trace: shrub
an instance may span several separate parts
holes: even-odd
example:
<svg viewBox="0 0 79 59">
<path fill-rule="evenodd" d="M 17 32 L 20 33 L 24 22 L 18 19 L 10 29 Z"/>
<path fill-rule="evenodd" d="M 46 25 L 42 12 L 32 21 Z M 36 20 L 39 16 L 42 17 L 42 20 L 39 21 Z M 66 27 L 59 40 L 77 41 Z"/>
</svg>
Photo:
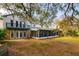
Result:
<svg viewBox="0 0 79 59">
<path fill-rule="evenodd" d="M 59 29 L 55 29 L 51 31 L 54 31 L 52 32 L 57 34 L 55 35 L 63 36 L 63 34 L 61 30 Z"/>
<path fill-rule="evenodd" d="M 3 29 L 0 29 L 0 40 L 4 39 L 5 35 L 5 33 Z"/>
<path fill-rule="evenodd" d="M 68 30 L 67 35 L 74 36 L 79 36 L 78 31 L 74 30 Z"/>
</svg>

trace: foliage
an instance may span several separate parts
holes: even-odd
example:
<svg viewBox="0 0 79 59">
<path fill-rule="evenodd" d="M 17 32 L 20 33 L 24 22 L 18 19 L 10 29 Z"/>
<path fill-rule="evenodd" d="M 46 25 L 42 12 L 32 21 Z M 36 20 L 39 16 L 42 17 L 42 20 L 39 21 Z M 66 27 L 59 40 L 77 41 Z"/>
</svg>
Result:
<svg viewBox="0 0 79 59">
<path fill-rule="evenodd" d="M 0 29 L 0 40 L 5 38 L 5 33 L 3 29 Z"/>
<path fill-rule="evenodd" d="M 53 3 L 53 4 L 42 3 L 44 4 L 38 3 L 40 4 L 34 3 L 12 3 L 8 4 L 10 3 L 6 3 L 4 4 L 0 4 L 1 7 L 8 11 L 9 14 L 14 13 L 14 15 L 16 15 L 20 17 L 22 19 L 28 21 L 32 24 L 37 25 L 37 24 L 41 26 L 41 27 L 45 26 L 49 26 L 52 22 L 53 18 L 57 17 L 56 16 L 57 10 L 57 8 L 53 6 L 57 6 Z M 54 8 L 53 9 L 53 7 L 54 7 Z M 36 15 L 35 16 L 35 14 L 36 14 Z"/>
<path fill-rule="evenodd" d="M 75 17 L 74 16 L 72 21 L 72 17 L 68 16 L 67 17 L 62 19 L 61 21 L 57 21 L 57 23 L 56 23 L 58 27 L 63 33 L 64 35 L 68 35 L 67 34 L 68 31 L 73 29 L 74 30 L 79 31 L 79 22 L 78 18 Z M 74 32 L 73 30 L 72 32 Z"/>
<path fill-rule="evenodd" d="M 14 13 L 14 15 L 16 15 L 24 20 L 26 20 L 30 22 L 31 24 L 36 25 L 40 25 L 41 27 L 45 27 L 46 26 L 47 27 L 51 25 L 53 21 L 53 19 L 57 17 L 57 13 L 60 12 L 64 13 L 61 15 L 66 17 L 65 18 L 69 19 L 68 20 L 67 22 L 66 20 L 66 25 L 69 21 L 69 23 L 73 23 L 72 22 L 74 18 L 74 17 L 79 15 L 79 9 L 78 11 L 79 4 L 77 3 L 38 3 L 40 4 L 36 3 L 6 3 L 4 4 L 0 4 L 0 7 L 8 11 L 9 14 Z M 71 18 L 67 18 L 67 16 L 71 16 Z"/>
<path fill-rule="evenodd" d="M 78 31 L 74 30 L 68 30 L 67 35 L 74 36 L 79 36 Z"/>
</svg>

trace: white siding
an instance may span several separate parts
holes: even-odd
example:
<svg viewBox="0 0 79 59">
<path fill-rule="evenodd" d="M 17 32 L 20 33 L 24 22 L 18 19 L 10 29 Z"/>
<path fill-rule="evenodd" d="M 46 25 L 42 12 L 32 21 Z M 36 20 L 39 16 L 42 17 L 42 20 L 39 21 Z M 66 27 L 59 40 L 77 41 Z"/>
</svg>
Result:
<svg viewBox="0 0 79 59">
<path fill-rule="evenodd" d="M 12 17 L 14 16 L 6 16 L 8 17 L 4 17 L 4 28 L 6 28 L 6 23 L 8 22 L 9 24 L 12 19 L 14 22 L 14 24 L 17 20 L 18 22 L 19 24 L 21 20 L 22 23 L 22 21 L 26 22 L 27 25 L 30 25 L 30 23 L 24 20 L 23 20 L 20 18 L 16 16 Z"/>
<path fill-rule="evenodd" d="M 0 20 L 0 29 L 3 29 L 3 20 Z"/>
</svg>

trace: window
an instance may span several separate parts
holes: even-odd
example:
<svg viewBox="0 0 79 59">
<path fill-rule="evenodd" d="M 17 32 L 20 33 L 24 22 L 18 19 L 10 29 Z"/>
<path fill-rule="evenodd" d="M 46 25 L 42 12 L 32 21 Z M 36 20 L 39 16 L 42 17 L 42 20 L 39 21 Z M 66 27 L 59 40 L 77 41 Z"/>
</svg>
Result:
<svg viewBox="0 0 79 59">
<path fill-rule="evenodd" d="M 12 31 L 11 34 L 11 38 L 17 38 L 18 36 L 18 32 L 14 31 Z"/>
<path fill-rule="evenodd" d="M 22 22 L 20 22 L 20 27 L 22 27 Z"/>
<path fill-rule="evenodd" d="M 20 32 L 20 37 L 22 37 L 22 32 Z"/>
<path fill-rule="evenodd" d="M 23 27 L 25 28 L 25 23 L 24 21 Z"/>
<path fill-rule="evenodd" d="M 13 26 L 13 20 L 11 20 L 11 26 Z"/>
<path fill-rule="evenodd" d="M 16 21 L 16 27 L 18 27 L 18 21 Z"/>
</svg>

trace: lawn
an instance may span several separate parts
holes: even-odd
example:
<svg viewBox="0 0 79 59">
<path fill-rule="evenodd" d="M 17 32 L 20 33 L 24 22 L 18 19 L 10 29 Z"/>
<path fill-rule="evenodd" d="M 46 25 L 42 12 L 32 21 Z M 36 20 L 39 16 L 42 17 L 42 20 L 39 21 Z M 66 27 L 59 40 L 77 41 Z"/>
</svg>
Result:
<svg viewBox="0 0 79 59">
<path fill-rule="evenodd" d="M 79 37 L 57 37 L 59 38 L 54 38 L 54 40 L 59 41 L 71 43 L 79 43 Z"/>
<path fill-rule="evenodd" d="M 55 38 L 43 40 L 38 40 L 32 39 L 28 40 L 30 39 L 24 40 L 6 40 L 4 41 L 8 43 L 8 49 L 9 55 L 14 56 L 73 56 L 71 55 L 79 56 L 79 37 L 57 37 L 59 38 Z"/>
</svg>

